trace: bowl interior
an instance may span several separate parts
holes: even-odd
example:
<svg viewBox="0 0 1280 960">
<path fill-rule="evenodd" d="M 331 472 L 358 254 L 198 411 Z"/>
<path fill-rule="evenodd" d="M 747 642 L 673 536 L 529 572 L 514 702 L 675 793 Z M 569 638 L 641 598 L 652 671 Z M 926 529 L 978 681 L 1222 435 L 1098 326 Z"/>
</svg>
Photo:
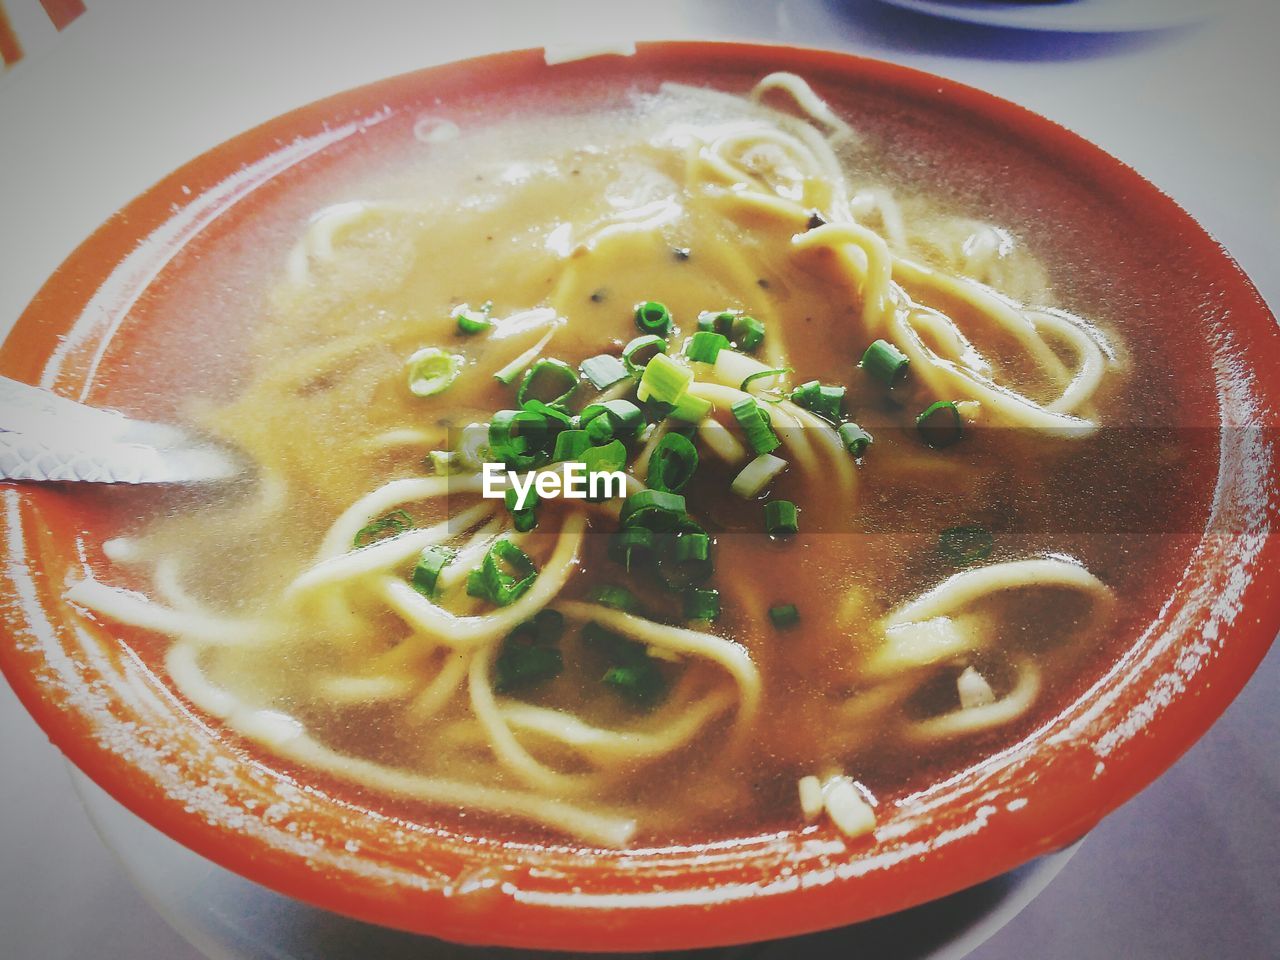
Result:
<svg viewBox="0 0 1280 960">
<path fill-rule="evenodd" d="M 748 941 L 854 922 L 939 897 L 1066 845 L 1160 773 L 1214 721 L 1260 661 L 1280 624 L 1276 585 L 1266 574 L 1277 554 L 1274 428 L 1280 384 L 1267 362 L 1280 347 L 1274 321 L 1243 273 L 1185 213 L 1121 163 L 1051 123 L 983 93 L 913 71 L 835 53 L 737 44 L 642 44 L 636 53 L 548 66 L 538 50 L 505 54 L 433 68 L 339 95 L 270 122 L 204 155 L 157 185 L 97 231 L 51 278 L 0 351 L 0 373 L 154 419 L 176 417 L 184 390 L 183 350 L 216 343 L 227 382 L 234 380 L 243 330 L 224 318 L 251 312 L 263 290 L 253 262 L 283 253 L 288 238 L 259 231 L 257 223 L 303 218 L 317 204 L 317 184 L 338 184 L 376 162 L 379 144 L 407 136 L 423 114 L 475 125 L 517 114 L 595 109 L 672 79 L 741 92 L 773 69 L 800 72 L 841 112 L 891 146 L 903 179 L 932 184 L 978 209 L 996 209 L 1029 236 L 1051 232 L 1074 309 L 1130 310 L 1173 359 L 1165 372 L 1190 399 L 1177 426 L 1209 432 L 1214 453 L 1202 465 L 1208 522 L 1181 533 L 1180 575 L 1164 581 L 1128 651 L 1018 745 L 932 789 L 889 799 L 874 844 L 847 843 L 824 826 L 620 853 L 533 841 L 490 831 L 483 822 L 443 811 L 438 821 L 418 823 L 371 797 L 275 761 L 198 714 L 166 685 L 153 637 L 83 618 L 61 599 L 68 578 L 101 563 L 101 548 L 130 492 L 3 487 L 8 562 L 4 568 L 3 621 L 12 640 L 0 649 L 0 666 L 37 721 L 72 761 L 129 808 L 197 852 L 288 895 L 365 920 L 467 942 L 562 948 L 662 949 Z M 206 288 L 196 267 L 212 257 L 248 278 L 230 290 Z"/>
</svg>

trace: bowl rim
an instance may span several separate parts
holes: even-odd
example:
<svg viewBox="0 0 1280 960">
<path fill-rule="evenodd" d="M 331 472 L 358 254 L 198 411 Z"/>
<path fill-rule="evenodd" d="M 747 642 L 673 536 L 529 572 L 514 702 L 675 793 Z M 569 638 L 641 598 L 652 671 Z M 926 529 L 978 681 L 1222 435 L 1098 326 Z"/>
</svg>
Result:
<svg viewBox="0 0 1280 960">
<path fill-rule="evenodd" d="M 326 867 L 194 812 L 96 737 L 93 721 L 47 681 L 43 648 L 30 642 L 33 611 L 51 622 L 67 616 L 32 592 L 40 570 L 30 564 L 20 512 L 57 494 L 3 485 L 10 562 L 0 571 L 0 619 L 10 642 L 0 646 L 0 668 L 30 714 L 69 760 L 130 810 L 197 853 L 288 896 L 358 919 L 466 943 L 561 949 L 648 950 L 724 945 L 797 934 L 873 918 L 965 888 L 1072 842 L 1170 766 L 1218 717 L 1254 672 L 1280 629 L 1280 584 L 1260 574 L 1280 562 L 1280 539 L 1270 530 L 1280 513 L 1273 481 L 1280 473 L 1280 453 L 1268 445 L 1263 477 L 1272 484 L 1245 583 L 1221 628 L 1222 639 L 1180 673 L 1182 689 L 1162 702 L 1141 701 L 1154 712 L 1110 741 L 1104 761 L 1083 742 L 1054 748 L 1054 762 L 1016 786 L 990 784 L 986 799 L 975 793 L 930 817 L 933 839 L 892 859 L 848 849 L 830 833 L 802 831 L 735 849 L 633 854 L 624 870 L 602 852 L 573 867 L 574 852 L 540 847 L 517 856 L 551 857 L 586 887 L 549 894 L 518 883 L 503 884 L 502 895 L 468 900 L 464 909 L 455 887 L 398 882 L 372 883 L 355 872 Z M 332 117 L 367 117 L 426 85 L 453 91 L 543 82 L 553 70 L 558 80 L 596 82 L 693 61 L 713 76 L 790 70 L 822 82 L 879 85 L 905 98 L 946 104 L 1057 157 L 1155 219 L 1191 246 L 1228 305 L 1239 357 L 1256 360 L 1280 349 L 1280 331 L 1262 299 L 1236 263 L 1189 215 L 1140 175 L 1090 142 L 1029 110 L 978 89 L 907 67 L 836 51 L 774 44 L 695 40 L 641 42 L 632 56 L 595 57 L 549 66 L 540 48 L 496 53 L 401 74 L 319 100 L 263 123 L 200 155 L 130 202 L 82 243 L 45 283 L 0 349 L 0 373 L 36 382 L 67 329 L 128 252 L 171 217 L 173 197 L 212 188 L 304 131 L 322 130 Z M 1280 375 L 1255 362 L 1250 368 L 1265 423 L 1274 433 L 1280 401 Z M 455 836 L 450 863 L 471 847 Z M 1151 676 L 1174 677 L 1173 667 Z"/>
</svg>

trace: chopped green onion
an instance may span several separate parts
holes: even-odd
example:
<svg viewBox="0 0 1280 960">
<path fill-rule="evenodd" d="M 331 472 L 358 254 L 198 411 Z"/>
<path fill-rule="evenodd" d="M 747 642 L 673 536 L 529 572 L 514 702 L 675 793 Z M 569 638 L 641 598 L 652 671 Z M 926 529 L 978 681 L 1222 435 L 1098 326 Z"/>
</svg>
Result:
<svg viewBox="0 0 1280 960">
<path fill-rule="evenodd" d="M 787 461 L 770 454 L 762 454 L 748 463 L 732 482 L 731 489 L 734 494 L 746 498 L 751 498 L 759 495 L 787 465 Z"/>
<path fill-rule="evenodd" d="M 750 316 L 741 315 L 734 318 L 730 330 L 730 337 L 737 345 L 739 349 L 745 352 L 753 352 L 763 341 L 765 334 L 765 327 L 760 321 Z"/>
<path fill-rule="evenodd" d="M 766 454 L 780 446 L 780 441 L 771 428 L 766 418 L 753 397 L 745 397 L 733 403 L 730 408 L 733 415 L 744 433 L 750 447 L 756 454 Z"/>
<path fill-rule="evenodd" d="M 908 357 L 894 345 L 881 339 L 873 342 L 866 350 L 859 365 L 863 370 L 890 389 L 901 381 L 906 374 L 909 364 Z"/>
<path fill-rule="evenodd" d="M 615 427 L 612 419 L 607 416 L 599 416 L 587 422 L 586 431 L 590 440 L 594 444 L 602 444 L 610 441 L 614 435 Z"/>
<path fill-rule="evenodd" d="M 792 372 L 791 368 L 775 368 L 771 369 L 760 370 L 750 374 L 742 380 L 739 389 L 744 392 L 749 392 L 748 388 L 750 384 L 757 380 L 766 378 L 777 377 L 781 377 Z M 768 389 L 773 390 L 778 388 L 776 386 Z M 761 399 L 769 399 L 765 395 Z"/>
<path fill-rule="evenodd" d="M 775 500 L 765 503 L 765 523 L 767 532 L 772 536 L 780 536 L 798 533 L 798 510 L 794 502 L 786 500 Z"/>
<path fill-rule="evenodd" d="M 690 361 L 714 363 L 720 350 L 728 348 L 729 340 L 722 334 L 712 331 L 698 330 L 687 343 L 685 351 L 686 355 Z"/>
<path fill-rule="evenodd" d="M 436 395 L 447 389 L 458 378 L 464 362 L 463 356 L 453 354 L 436 347 L 427 347 L 417 351 L 409 357 L 406 363 L 408 387 L 413 396 L 424 397 Z"/>
<path fill-rule="evenodd" d="M 678 536 L 675 541 L 674 555 L 677 562 L 696 561 L 707 561 L 710 556 L 710 537 L 704 533 L 686 533 Z"/>
<path fill-rule="evenodd" d="M 669 417 L 689 423 L 699 423 L 708 416 L 712 408 L 712 403 L 704 398 L 695 396 L 686 391 L 679 399 L 669 413 Z"/>
<path fill-rule="evenodd" d="M 610 668 L 602 678 L 602 682 L 616 693 L 637 706 L 648 706 L 660 700 L 665 692 L 665 681 L 656 662 L 650 659 L 640 663 Z"/>
<path fill-rule="evenodd" d="M 544 418 L 548 430 L 557 431 L 571 427 L 574 419 L 569 415 L 565 406 L 559 403 L 552 405 L 536 399 L 527 399 L 521 405 L 521 409 L 526 412 L 539 414 Z"/>
<path fill-rule="evenodd" d="M 639 602 L 635 595 L 624 587 L 608 584 L 597 585 L 589 596 L 590 600 L 601 605 L 627 613 L 634 613 L 639 607 Z"/>
<path fill-rule="evenodd" d="M 456 318 L 458 330 L 461 334 L 472 335 L 488 329 L 493 325 L 489 317 L 492 307 L 492 301 L 487 301 L 478 309 L 473 309 L 465 302 L 452 310 L 452 316 Z"/>
<path fill-rule="evenodd" d="M 354 547 L 362 547 L 384 536 L 394 536 L 404 532 L 414 526 L 414 521 L 411 515 L 402 509 L 397 509 L 370 523 L 361 529 L 355 536 L 353 542 Z"/>
<path fill-rule="evenodd" d="M 937 401 L 924 410 L 916 419 L 917 429 L 924 443 L 934 449 L 939 449 L 952 445 L 961 439 L 963 432 L 963 423 L 961 415 L 955 403 L 950 401 Z"/>
<path fill-rule="evenodd" d="M 956 566 L 965 566 L 987 558 L 991 555 L 994 545 L 993 535 L 982 526 L 954 526 L 942 531 L 939 538 L 939 551 L 945 559 Z"/>
<path fill-rule="evenodd" d="M 537 519 L 536 510 L 540 499 L 536 491 L 531 488 L 526 492 L 525 507 L 516 507 L 519 495 L 513 487 L 504 492 L 504 501 L 507 509 L 512 515 L 514 529 L 519 532 L 529 532 L 537 526 Z"/>
<path fill-rule="evenodd" d="M 621 564 L 629 571 L 654 555 L 655 538 L 653 532 L 645 527 L 637 526 L 624 529 L 611 538 L 609 545 L 609 557 Z"/>
<path fill-rule="evenodd" d="M 627 453 L 625 445 L 619 440 L 614 440 L 602 445 L 589 447 L 580 454 L 576 459 L 583 463 L 589 473 L 608 471 L 618 471 L 625 465 Z"/>
<path fill-rule="evenodd" d="M 551 460 L 557 462 L 578 460 L 584 452 L 593 447 L 587 430 L 579 429 L 564 430 L 557 434 Z"/>
<path fill-rule="evenodd" d="M 653 399 L 660 402 L 672 404 L 676 403 L 686 390 L 693 379 L 692 371 L 664 354 L 659 354 L 654 356 L 645 367 L 637 389 L 637 398 L 642 401 Z"/>
<path fill-rule="evenodd" d="M 846 450 L 856 458 L 861 457 L 874 438 L 871 434 L 854 422 L 847 422 L 838 427 L 838 435 Z"/>
<path fill-rule="evenodd" d="M 795 388 L 791 395 L 792 402 L 808 410 L 833 422 L 838 421 L 844 406 L 846 391 L 845 386 L 826 386 L 815 379 Z"/>
<path fill-rule="evenodd" d="M 555 330 L 554 326 L 541 337 L 541 338 L 525 351 L 514 358 L 503 367 L 493 374 L 494 379 L 505 385 L 510 385 L 535 360 L 554 334 Z"/>
<path fill-rule="evenodd" d="M 635 320 L 638 327 L 642 332 L 666 337 L 670 335 L 673 325 L 671 314 L 667 307 L 662 302 L 648 301 L 637 305 L 635 311 Z"/>
<path fill-rule="evenodd" d="M 799 618 L 798 608 L 793 604 L 772 606 L 767 613 L 775 627 L 784 628 L 792 626 L 798 622 Z"/>
<path fill-rule="evenodd" d="M 456 552 L 447 546 L 433 545 L 423 549 L 412 573 L 412 585 L 421 593 L 429 597 L 434 596 L 439 576 L 444 567 L 454 559 Z"/>
<path fill-rule="evenodd" d="M 720 616 L 721 608 L 719 591 L 714 589 L 690 588 L 683 594 L 683 612 L 686 620 L 715 620 Z"/>
<path fill-rule="evenodd" d="M 543 609 L 532 619 L 517 626 L 504 640 L 494 664 L 495 689 L 502 694 L 517 688 L 544 681 L 559 675 L 563 669 L 563 657 L 557 645 L 563 633 L 563 617 L 557 610 Z"/>
<path fill-rule="evenodd" d="M 523 406 L 533 389 L 546 389 L 553 395 L 549 400 L 544 397 L 535 398 L 548 405 L 562 404 L 569 399 L 578 387 L 578 375 L 570 365 L 558 359 L 551 358 L 537 360 L 526 372 L 517 391 L 516 398 L 517 404 Z M 545 381 L 549 381 L 553 386 L 545 387 Z"/>
<path fill-rule="evenodd" d="M 643 527 L 656 532 L 670 531 L 686 514 L 686 505 L 684 497 L 676 493 L 658 490 L 646 489 L 628 496 L 621 507 L 620 520 L 624 527 Z"/>
<path fill-rule="evenodd" d="M 489 444 L 492 456 L 501 461 L 510 469 L 527 470 L 546 463 L 545 443 L 550 433 L 546 417 L 541 413 L 530 411 L 501 410 L 496 413 L 489 427 Z"/>
<path fill-rule="evenodd" d="M 691 441 L 678 433 L 667 433 L 662 437 L 650 457 L 646 481 L 651 489 L 677 493 L 685 487 L 696 471 L 699 461 L 697 450 Z"/>
<path fill-rule="evenodd" d="M 652 333 L 635 338 L 624 347 L 622 354 L 622 362 L 627 372 L 633 376 L 639 378 L 649 362 L 658 355 L 667 353 L 670 344 L 663 338 Z M 644 352 L 646 358 L 641 362 L 636 356 Z M 651 350 L 652 353 L 645 353 Z"/>
<path fill-rule="evenodd" d="M 584 643 L 604 656 L 612 665 L 602 678 L 602 683 L 637 706 L 647 705 L 659 699 L 665 691 L 666 683 L 657 662 L 649 656 L 644 645 L 621 636 L 591 621 L 584 627 L 582 633 Z"/>
<path fill-rule="evenodd" d="M 639 407 L 627 400 L 617 399 L 601 404 L 591 404 L 582 411 L 579 417 L 580 428 L 586 429 L 594 444 L 604 443 L 615 437 L 629 439 L 639 432 L 645 424 L 644 414 Z"/>
<path fill-rule="evenodd" d="M 718 312 L 708 311 L 700 314 L 698 320 L 698 330 L 716 332 L 726 336 L 730 333 L 733 322 L 740 314 L 734 311 L 722 311 Z"/>
<path fill-rule="evenodd" d="M 626 366 L 618 358 L 608 354 L 602 354 L 583 361 L 579 368 L 582 375 L 598 390 L 604 390 L 627 378 L 629 372 Z"/>
<path fill-rule="evenodd" d="M 461 429 L 460 434 L 452 445 L 451 467 L 456 472 L 480 472 L 483 463 L 491 459 L 492 455 L 489 445 L 489 424 L 474 422 L 468 424 Z"/>
<path fill-rule="evenodd" d="M 499 606 L 507 606 L 519 599 L 532 584 L 537 576 L 536 568 L 527 554 L 505 537 L 495 542 L 486 553 L 480 567 L 472 571 L 468 576 L 466 588 L 468 595 L 488 600 Z"/>
<path fill-rule="evenodd" d="M 656 572 L 668 587 L 674 590 L 700 585 L 710 578 L 714 570 L 711 554 L 711 538 L 702 527 L 686 516 L 678 520 L 672 533 L 659 533 L 656 545 Z"/>
<path fill-rule="evenodd" d="M 431 450 L 425 462 L 429 463 L 435 473 L 442 476 L 447 476 L 461 472 L 460 465 L 455 459 L 454 452 L 447 450 Z"/>
</svg>

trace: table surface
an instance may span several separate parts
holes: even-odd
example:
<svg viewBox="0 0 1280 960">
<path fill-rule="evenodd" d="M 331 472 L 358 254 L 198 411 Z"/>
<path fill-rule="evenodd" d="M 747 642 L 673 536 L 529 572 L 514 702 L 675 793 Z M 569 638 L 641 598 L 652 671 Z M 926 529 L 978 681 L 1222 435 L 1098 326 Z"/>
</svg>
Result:
<svg viewBox="0 0 1280 960">
<path fill-rule="evenodd" d="M 1280 108 L 1279 5 L 1272 0 L 1212 0 L 1216 14 L 1201 26 L 1168 32 L 1110 37 L 1026 34 L 944 23 L 865 0 L 652 0 L 641 3 L 363 0 L 349 5 L 328 0 L 89 1 L 89 10 L 60 33 L 39 37 L 30 57 L 0 76 L 0 333 L 76 243 L 127 200 L 192 156 L 255 123 L 325 94 L 431 63 L 514 47 L 624 39 L 703 38 L 759 39 L 838 48 L 920 67 L 1006 96 L 1071 127 L 1135 167 L 1181 203 L 1230 249 L 1280 313 Z M 1153 786 L 1101 824 L 1045 894 L 974 955 L 975 960 L 1088 960 L 1110 958 L 1273 960 L 1280 952 L 1280 744 L 1275 719 L 1280 696 L 1280 651 L 1274 651 L 1235 704 L 1202 741 Z M 0 951 L 11 960 L 196 960 L 197 956 L 135 893 L 86 821 L 62 762 L 5 685 L 0 684 Z M 37 0 L 2 0 L 16 23 Z"/>
</svg>

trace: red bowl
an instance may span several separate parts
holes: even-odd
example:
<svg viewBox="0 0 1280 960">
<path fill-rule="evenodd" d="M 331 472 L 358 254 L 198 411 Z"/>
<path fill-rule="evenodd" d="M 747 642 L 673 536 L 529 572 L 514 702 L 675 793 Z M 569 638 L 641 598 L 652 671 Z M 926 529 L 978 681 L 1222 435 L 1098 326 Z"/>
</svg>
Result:
<svg viewBox="0 0 1280 960">
<path fill-rule="evenodd" d="M 147 653 L 155 639 L 80 618 L 61 598 L 67 578 L 100 561 L 104 500 L 68 490 L 12 485 L 2 487 L 7 545 L 0 666 L 30 713 L 70 760 L 131 810 L 196 852 L 282 893 L 366 921 L 466 942 L 548 948 L 635 950 L 707 946 L 777 937 L 865 920 L 957 891 L 1073 841 L 1162 772 L 1221 715 L 1263 657 L 1280 626 L 1275 429 L 1280 398 L 1280 334 L 1258 294 L 1234 262 L 1187 214 L 1129 168 L 1054 123 L 987 94 L 924 73 L 837 53 L 781 47 L 698 42 L 643 44 L 633 56 L 605 56 L 549 67 L 538 50 L 509 53 L 435 67 L 340 94 L 264 124 L 194 160 L 127 206 L 86 241 L 49 280 L 0 350 L 0 373 L 131 410 L 163 416 L 162 378 L 165 304 L 190 295 L 183 272 L 275 204 L 287 203 L 311 178 L 383 135 L 404 135 L 421 109 L 464 121 L 602 103 L 671 78 L 741 91 L 774 69 L 798 72 L 846 114 L 910 131 L 920 157 L 944 152 L 956 186 L 1051 222 L 1078 257 L 1084 280 L 1137 303 L 1179 360 L 1174 373 L 1202 403 L 1188 418 L 1220 435 L 1213 520 L 1186 550 L 1187 565 L 1125 655 L 1066 707 L 1013 748 L 905 804 L 884 803 L 877 842 L 847 846 L 826 826 L 677 847 L 618 852 L 484 836 L 462 816 L 427 825 L 391 815 L 375 801 L 287 768 L 204 719 L 171 690 Z"/>
</svg>

